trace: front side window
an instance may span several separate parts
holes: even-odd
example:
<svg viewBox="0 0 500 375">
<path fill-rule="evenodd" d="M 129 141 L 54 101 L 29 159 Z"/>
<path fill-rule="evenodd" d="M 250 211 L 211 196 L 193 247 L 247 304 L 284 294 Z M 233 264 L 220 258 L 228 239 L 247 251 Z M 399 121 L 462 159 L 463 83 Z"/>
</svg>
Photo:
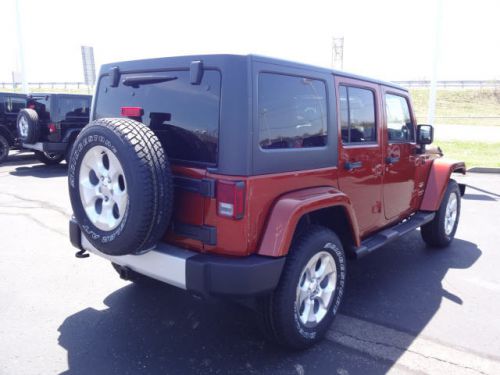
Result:
<svg viewBox="0 0 500 375">
<path fill-rule="evenodd" d="M 385 97 L 387 122 L 388 140 L 398 142 L 409 142 L 414 141 L 414 127 L 411 119 L 408 102 L 404 97 L 398 95 L 386 94 Z"/>
<path fill-rule="evenodd" d="M 21 98 L 17 97 L 11 97 L 7 96 L 6 98 L 5 96 L 5 111 L 8 113 L 12 113 L 16 114 L 17 113 L 22 109 L 26 107 L 26 99 Z"/>
<path fill-rule="evenodd" d="M 340 114 L 340 119 L 342 142 L 345 144 L 372 143 L 377 141 L 376 136 L 375 101 L 373 92 L 371 90 L 345 86 L 339 86 Z"/>
<path fill-rule="evenodd" d="M 321 147 L 327 144 L 327 104 L 326 87 L 323 81 L 301 77 L 267 73 L 260 73 L 259 78 L 258 105 L 259 117 L 259 144 L 262 149 L 284 149 Z"/>
</svg>

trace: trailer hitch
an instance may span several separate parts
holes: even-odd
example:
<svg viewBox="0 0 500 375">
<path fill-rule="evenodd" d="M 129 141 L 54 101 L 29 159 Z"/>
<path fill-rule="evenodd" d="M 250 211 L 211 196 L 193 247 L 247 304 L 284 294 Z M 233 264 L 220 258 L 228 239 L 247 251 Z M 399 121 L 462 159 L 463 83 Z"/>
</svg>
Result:
<svg viewBox="0 0 500 375">
<path fill-rule="evenodd" d="M 85 249 L 83 249 L 79 250 L 79 251 L 75 253 L 75 257 L 82 259 L 84 258 L 88 258 L 90 256 L 86 251 Z"/>
</svg>

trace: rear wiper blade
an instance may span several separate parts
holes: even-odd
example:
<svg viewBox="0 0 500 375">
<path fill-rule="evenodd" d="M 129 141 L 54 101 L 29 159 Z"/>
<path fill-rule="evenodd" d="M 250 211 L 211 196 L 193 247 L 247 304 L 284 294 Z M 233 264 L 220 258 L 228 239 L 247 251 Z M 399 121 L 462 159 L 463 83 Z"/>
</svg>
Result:
<svg viewBox="0 0 500 375">
<path fill-rule="evenodd" d="M 148 84 L 152 84 L 166 82 L 174 80 L 175 80 L 179 77 L 173 76 L 136 76 L 132 77 L 128 77 L 123 80 L 123 85 L 132 87 L 137 88 L 141 85 Z"/>
</svg>

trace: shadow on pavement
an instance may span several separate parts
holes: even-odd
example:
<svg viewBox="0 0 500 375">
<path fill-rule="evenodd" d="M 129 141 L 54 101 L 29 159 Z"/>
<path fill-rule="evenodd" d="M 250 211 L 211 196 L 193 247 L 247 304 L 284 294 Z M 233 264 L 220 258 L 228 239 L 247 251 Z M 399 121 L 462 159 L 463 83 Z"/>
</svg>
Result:
<svg viewBox="0 0 500 375">
<path fill-rule="evenodd" d="M 344 314 L 370 321 L 416 335 L 421 332 L 439 308 L 443 297 L 459 305 L 463 304 L 462 298 L 453 291 L 446 290 L 441 282 L 450 269 L 466 269 L 472 266 L 482 254 L 481 250 L 473 243 L 456 238 L 449 248 L 437 249 L 427 247 L 423 244 L 418 231 L 414 231 L 401 240 L 390 244 L 373 255 L 352 263 L 349 272 L 349 283 L 343 305 Z"/>
<path fill-rule="evenodd" d="M 24 176 L 43 178 L 61 177 L 67 175 L 67 168 L 66 164 L 53 165 L 49 166 L 44 164 L 37 164 L 39 165 L 17 167 L 14 171 L 9 172 L 10 175 L 23 177 Z"/>
<path fill-rule="evenodd" d="M 395 363 L 390 361 L 380 361 L 326 341 L 305 352 L 292 352 L 284 350 L 266 341 L 259 329 L 258 320 L 252 311 L 227 301 L 214 300 L 200 301 L 175 288 L 156 283 L 151 285 L 128 285 L 107 296 L 104 301 L 108 308 L 101 311 L 89 307 L 66 318 L 59 328 L 59 343 L 68 353 L 68 374 L 104 373 L 109 374 L 162 373 L 176 374 L 193 373 L 293 373 L 322 373 L 379 374 L 386 373 Z M 443 298 L 447 298 L 458 304 L 463 304 L 462 297 L 444 289 L 441 282 L 448 270 L 469 268 L 480 257 L 481 251 L 472 243 L 456 239 L 450 248 L 443 250 L 428 249 L 423 244 L 417 231 L 390 245 L 375 254 L 349 264 L 348 290 L 341 313 L 418 335 L 437 311 Z"/>
<path fill-rule="evenodd" d="M 29 152 L 28 153 L 22 152 L 18 152 L 12 153 L 12 150 L 6 161 L 1 164 L 0 165 L 1 166 L 19 166 L 29 164 L 33 164 L 34 162 L 38 162 L 33 153 Z"/>
<path fill-rule="evenodd" d="M 473 194 L 465 193 L 462 199 L 469 200 L 488 201 L 496 201 L 497 199 L 485 194 Z"/>
<path fill-rule="evenodd" d="M 467 187 L 481 192 L 495 197 L 500 198 L 500 194 L 497 194 L 493 192 L 479 188 L 478 187 L 467 184 Z"/>
</svg>

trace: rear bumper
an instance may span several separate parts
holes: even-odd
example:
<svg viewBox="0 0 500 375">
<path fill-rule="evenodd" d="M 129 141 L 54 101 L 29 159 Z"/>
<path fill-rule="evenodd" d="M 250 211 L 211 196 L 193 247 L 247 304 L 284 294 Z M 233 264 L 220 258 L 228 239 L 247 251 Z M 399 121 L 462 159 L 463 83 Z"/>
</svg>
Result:
<svg viewBox="0 0 500 375">
<path fill-rule="evenodd" d="M 73 246 L 102 257 L 122 266 L 155 279 L 201 295 L 218 295 L 239 297 L 265 294 L 275 289 L 279 281 L 285 261 L 285 257 L 275 258 L 253 255 L 241 258 L 202 254 L 162 243 L 152 250 L 140 255 L 111 256 L 100 252 L 92 245 L 82 233 L 76 221 L 71 218 L 70 223 L 70 239 Z"/>
<path fill-rule="evenodd" d="M 68 146 L 68 142 L 39 142 L 32 144 L 24 143 L 22 144 L 22 148 L 35 150 L 43 152 L 58 153 L 64 154 L 65 153 Z"/>
</svg>

